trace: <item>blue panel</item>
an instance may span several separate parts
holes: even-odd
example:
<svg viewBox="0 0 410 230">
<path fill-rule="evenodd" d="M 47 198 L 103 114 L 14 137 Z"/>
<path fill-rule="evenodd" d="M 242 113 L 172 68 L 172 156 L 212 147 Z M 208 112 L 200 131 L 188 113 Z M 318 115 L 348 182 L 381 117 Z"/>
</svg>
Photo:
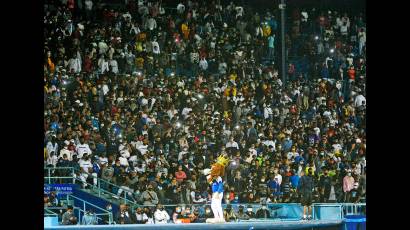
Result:
<svg viewBox="0 0 410 230">
<path fill-rule="evenodd" d="M 44 217 L 44 227 L 58 226 L 59 225 L 58 221 L 58 217 Z"/>
<path fill-rule="evenodd" d="M 342 208 L 343 207 L 334 205 L 334 206 L 328 205 L 330 206 L 325 205 L 323 206 L 314 206 L 314 212 L 315 219 L 322 220 L 341 220 L 342 218 L 341 214 L 342 212 Z"/>
</svg>

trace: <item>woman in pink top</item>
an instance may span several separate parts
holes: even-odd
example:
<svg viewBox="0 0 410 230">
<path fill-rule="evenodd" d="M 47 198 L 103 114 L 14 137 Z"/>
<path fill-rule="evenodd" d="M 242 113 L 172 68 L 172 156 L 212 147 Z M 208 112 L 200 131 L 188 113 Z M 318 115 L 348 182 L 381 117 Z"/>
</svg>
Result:
<svg viewBox="0 0 410 230">
<path fill-rule="evenodd" d="M 179 171 L 175 172 L 175 175 L 177 182 L 181 183 L 179 182 L 181 182 L 185 179 L 187 178 L 186 173 L 182 170 L 182 166 L 180 165 L 178 166 L 178 170 Z"/>
<path fill-rule="evenodd" d="M 345 196 L 345 202 L 349 202 L 350 198 L 350 191 L 353 189 L 355 180 L 354 179 L 351 174 L 351 172 L 349 169 L 347 174 L 343 179 L 343 189 Z"/>
</svg>

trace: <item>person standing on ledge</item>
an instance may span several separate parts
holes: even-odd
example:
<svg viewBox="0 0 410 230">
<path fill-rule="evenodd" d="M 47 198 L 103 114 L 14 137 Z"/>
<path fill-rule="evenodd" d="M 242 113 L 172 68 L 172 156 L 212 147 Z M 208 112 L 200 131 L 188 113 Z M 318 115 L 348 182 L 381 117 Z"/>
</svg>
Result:
<svg viewBox="0 0 410 230">
<path fill-rule="evenodd" d="M 308 172 L 306 175 L 302 170 L 298 190 L 299 190 L 299 194 L 301 194 L 301 203 L 303 206 L 303 216 L 302 220 L 311 220 L 312 218 L 312 207 L 311 209 L 312 201 L 312 194 L 314 187 L 314 181 L 312 175 L 313 175 L 312 168 L 309 168 Z M 308 211 L 308 217 L 306 214 L 307 209 Z"/>
</svg>

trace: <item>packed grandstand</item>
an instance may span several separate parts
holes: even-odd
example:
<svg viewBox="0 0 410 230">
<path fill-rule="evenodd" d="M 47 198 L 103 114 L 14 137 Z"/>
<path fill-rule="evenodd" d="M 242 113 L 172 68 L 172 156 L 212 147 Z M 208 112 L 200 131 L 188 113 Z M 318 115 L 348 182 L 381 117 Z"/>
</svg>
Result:
<svg viewBox="0 0 410 230">
<path fill-rule="evenodd" d="M 53 177 L 73 176 L 77 185 L 85 191 L 98 188 L 113 195 L 109 198 L 120 203 L 120 213 L 127 209 L 134 218 L 126 218 L 121 214 L 113 219 L 118 223 L 153 223 L 161 218 L 154 211 L 162 206 L 175 205 L 168 214 L 168 222 L 179 222 L 178 214 L 192 222 L 200 222 L 211 215 L 209 204 L 211 193 L 204 171 L 222 154 L 226 153 L 230 160 L 226 168 L 223 203 L 227 204 L 226 219 L 267 217 L 265 212 L 245 214 L 250 204 L 300 203 L 299 178 L 310 171 L 314 180 L 313 203 L 355 203 L 366 202 L 366 23 L 363 13 L 331 8 L 301 8 L 287 9 L 285 44 L 281 44 L 280 11 L 277 4 L 261 10 L 239 1 L 214 1 L 188 0 L 172 5 L 153 0 L 129 0 L 119 5 L 104 5 L 103 1 L 45 0 L 44 33 L 44 164 L 49 168 L 65 167 L 75 169 L 51 170 Z M 62 207 L 61 203 L 52 192 L 44 195 L 44 207 Z M 63 224 L 92 223 L 93 219 L 74 220 L 65 212 L 61 220 Z M 285 45 L 286 68 L 284 76 L 281 70 L 281 45 Z M 124 196 L 136 206 L 130 207 L 122 203 Z M 235 204 L 247 204 L 234 211 L 228 208 Z M 71 183 L 64 179 L 58 179 L 55 184 Z M 198 211 L 195 205 L 202 205 L 203 213 Z"/>
</svg>

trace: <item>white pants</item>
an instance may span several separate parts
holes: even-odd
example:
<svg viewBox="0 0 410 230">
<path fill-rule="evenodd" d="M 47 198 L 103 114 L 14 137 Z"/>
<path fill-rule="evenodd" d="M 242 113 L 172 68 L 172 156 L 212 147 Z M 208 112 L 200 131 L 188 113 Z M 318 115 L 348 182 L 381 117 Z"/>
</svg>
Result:
<svg viewBox="0 0 410 230">
<path fill-rule="evenodd" d="M 214 216 L 214 218 L 219 219 L 224 219 L 222 207 L 221 202 L 222 204 L 223 193 L 214 192 L 212 195 L 211 204 L 211 208 L 213 212 Z"/>
<path fill-rule="evenodd" d="M 87 185 L 86 181 L 87 179 L 90 175 L 86 173 L 81 173 L 79 177 L 80 179 L 83 183 L 83 187 L 85 187 Z M 97 185 L 97 175 L 98 177 L 97 173 L 92 173 L 91 175 L 93 178 L 93 184 L 96 185 Z"/>
</svg>

